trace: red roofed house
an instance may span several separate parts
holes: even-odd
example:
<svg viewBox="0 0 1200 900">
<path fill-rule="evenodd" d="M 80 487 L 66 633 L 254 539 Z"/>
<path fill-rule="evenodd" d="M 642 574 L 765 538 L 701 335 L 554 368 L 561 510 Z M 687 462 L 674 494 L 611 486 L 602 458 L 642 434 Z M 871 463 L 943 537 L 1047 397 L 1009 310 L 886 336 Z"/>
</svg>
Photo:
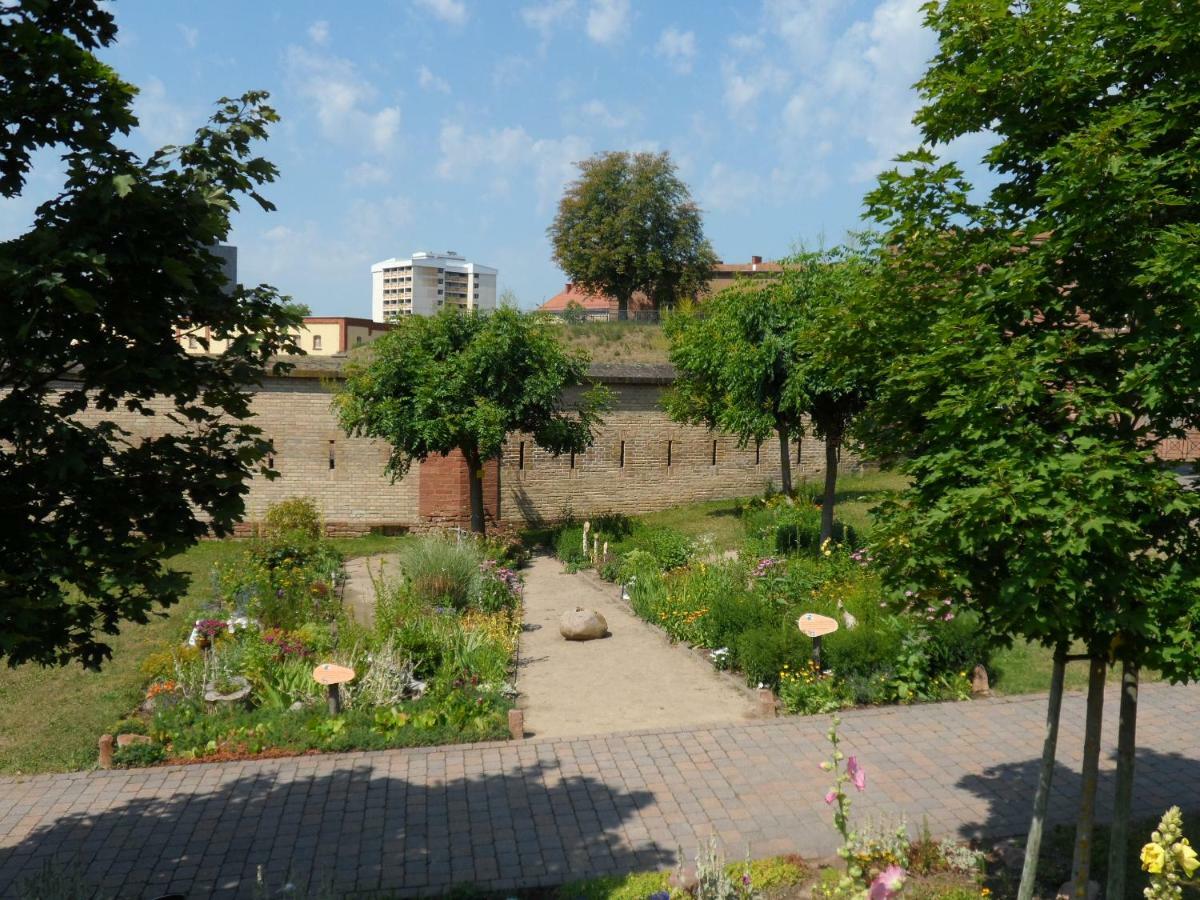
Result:
<svg viewBox="0 0 1200 900">
<path fill-rule="evenodd" d="M 549 299 L 539 307 L 539 311 L 566 316 L 569 310 L 575 310 L 580 320 L 597 321 L 618 320 L 618 302 L 616 298 L 588 292 L 572 282 L 568 282 L 562 291 Z M 705 295 L 715 293 L 731 285 L 737 278 L 770 276 L 783 270 L 779 263 L 763 262 L 762 256 L 752 256 L 749 263 L 729 263 L 719 262 L 714 265 Z M 629 308 L 629 319 L 657 321 L 657 313 L 648 297 L 640 292 L 631 297 Z"/>
</svg>

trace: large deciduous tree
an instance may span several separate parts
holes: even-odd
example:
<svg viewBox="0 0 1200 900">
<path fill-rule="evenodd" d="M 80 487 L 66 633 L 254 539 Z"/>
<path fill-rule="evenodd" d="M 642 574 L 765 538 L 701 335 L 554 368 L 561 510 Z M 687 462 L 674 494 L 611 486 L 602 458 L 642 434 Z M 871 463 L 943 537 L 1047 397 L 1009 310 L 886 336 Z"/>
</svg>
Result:
<svg viewBox="0 0 1200 900">
<path fill-rule="evenodd" d="M 242 513 L 247 481 L 269 446 L 250 423 L 248 385 L 259 378 L 272 355 L 295 348 L 287 330 L 296 321 L 268 286 L 245 290 L 230 287 L 209 247 L 227 237 L 239 194 L 272 208 L 256 189 L 276 176 L 274 167 L 252 151 L 276 117 L 259 92 L 220 102 L 210 125 L 199 130 L 191 144 L 159 150 L 144 161 L 117 143 L 137 122 L 130 107 L 136 91 L 93 54 L 116 38 L 112 15 L 96 1 L 0 3 L 0 194 L 20 196 L 39 148 L 61 149 L 66 181 L 59 194 L 38 207 L 30 230 L 0 246 L 0 515 L 0 659 L 51 664 L 76 660 L 95 669 L 112 653 L 102 637 L 117 633 L 122 621 L 145 622 L 152 609 L 178 601 L 188 582 L 185 575 L 165 569 L 161 559 L 184 549 L 208 532 L 227 533 Z M 188 355 L 178 334 L 196 323 L 230 343 L 219 356 Z M 131 416 L 145 416 L 145 428 L 125 427 Z"/>
<path fill-rule="evenodd" d="M 468 466 L 472 530 L 483 533 L 485 526 L 482 471 L 486 462 L 499 458 L 507 434 L 524 431 L 550 453 L 581 452 L 591 445 L 609 395 L 599 386 L 583 392 L 572 409 L 566 406 L 565 391 L 586 384 L 587 356 L 564 350 L 547 318 L 506 307 L 491 313 L 445 311 L 434 317 L 405 317 L 347 369 L 345 382 L 334 400 L 339 419 L 347 434 L 378 438 L 391 445 L 386 471 L 394 478 L 402 477 L 415 461 L 460 450 Z"/>
<path fill-rule="evenodd" d="M 996 185 L 976 196 L 953 166 L 939 165 L 928 148 L 902 158 L 903 168 L 886 174 L 868 201 L 875 219 L 886 228 L 885 280 L 898 290 L 883 293 L 876 319 L 899 309 L 910 331 L 891 342 L 898 351 L 869 416 L 876 442 L 903 456 L 912 486 L 881 511 L 878 555 L 893 588 L 972 607 L 997 642 L 1022 636 L 1056 649 L 1043 762 L 1020 896 L 1030 897 L 1054 761 L 1063 666 L 1077 641 L 1091 667 L 1082 796 L 1072 880 L 1074 897 L 1087 895 L 1105 668 L 1119 663 L 1123 670 L 1116 797 L 1106 896 L 1125 896 L 1124 857 L 1133 771 L 1138 670 L 1151 665 L 1173 681 L 1196 676 L 1200 609 L 1200 495 L 1186 489 L 1155 453 L 1164 441 L 1200 426 L 1200 73 L 1200 7 L 1171 0 L 1001 3 L 984 0 L 950 0 L 927 10 L 940 50 L 919 86 L 925 102 L 916 118 L 930 146 L 985 132 L 996 141 L 985 157 Z"/>
<path fill-rule="evenodd" d="M 701 214 L 667 153 L 608 152 L 579 163 L 580 178 L 568 186 L 548 233 L 552 243 L 554 260 L 571 279 L 586 290 L 617 298 L 620 318 L 627 315 L 630 300 L 636 292 L 644 293 L 658 309 L 669 307 L 681 298 L 693 296 L 705 287 L 716 259 L 703 231 Z"/>
</svg>

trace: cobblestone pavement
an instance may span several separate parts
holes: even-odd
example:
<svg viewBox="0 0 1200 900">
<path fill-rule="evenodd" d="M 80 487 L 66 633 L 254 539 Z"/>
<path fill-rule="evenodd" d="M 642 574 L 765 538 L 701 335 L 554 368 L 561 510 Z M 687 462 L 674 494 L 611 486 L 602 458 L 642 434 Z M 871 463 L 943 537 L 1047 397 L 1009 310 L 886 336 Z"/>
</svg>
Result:
<svg viewBox="0 0 1200 900">
<path fill-rule="evenodd" d="M 260 866 L 273 886 L 288 878 L 348 893 L 378 891 L 437 895 L 457 881 L 498 889 L 554 883 L 590 874 L 670 866 L 715 831 L 732 857 L 793 851 L 823 857 L 836 846 L 823 799 L 829 778 L 817 766 L 825 754 L 827 720 L 796 718 L 672 730 L 429 749 L 348 754 L 0 780 L 0 891 L 15 897 L 18 882 L 52 860 L 76 866 L 108 896 L 151 897 L 172 891 L 195 897 L 248 895 Z M 855 797 L 854 814 L 924 819 L 937 836 L 1008 835 L 1025 829 L 1043 730 L 1043 696 L 848 712 L 840 732 L 868 772 L 867 792 Z M 1142 690 L 1136 805 L 1140 813 L 1157 813 L 1170 804 L 1200 807 L 1200 689 L 1151 685 Z M 1056 819 L 1069 818 L 1076 802 L 1084 699 L 1075 693 L 1066 699 L 1052 809 Z M 1116 693 L 1107 703 L 1100 814 L 1105 815 L 1111 797 Z"/>
</svg>

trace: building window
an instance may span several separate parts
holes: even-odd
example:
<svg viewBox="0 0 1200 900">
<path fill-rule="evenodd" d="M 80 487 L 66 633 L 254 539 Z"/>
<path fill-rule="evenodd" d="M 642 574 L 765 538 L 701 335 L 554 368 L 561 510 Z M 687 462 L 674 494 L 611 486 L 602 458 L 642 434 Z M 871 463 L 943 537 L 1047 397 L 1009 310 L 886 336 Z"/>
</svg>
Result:
<svg viewBox="0 0 1200 900">
<path fill-rule="evenodd" d="M 356 346 L 362 345 L 363 341 L 363 337 L 361 336 L 357 336 L 355 342 Z"/>
<path fill-rule="evenodd" d="M 187 341 L 187 345 L 189 349 L 197 349 L 198 345 L 197 338 L 193 335 L 188 335 Z"/>
<path fill-rule="evenodd" d="M 312 348 L 314 351 L 318 351 L 322 349 L 322 337 L 319 335 L 314 335 L 312 338 Z"/>
<path fill-rule="evenodd" d="M 762 443 L 761 440 L 757 440 L 755 446 L 755 466 L 759 465 L 761 461 L 761 447 Z"/>
</svg>

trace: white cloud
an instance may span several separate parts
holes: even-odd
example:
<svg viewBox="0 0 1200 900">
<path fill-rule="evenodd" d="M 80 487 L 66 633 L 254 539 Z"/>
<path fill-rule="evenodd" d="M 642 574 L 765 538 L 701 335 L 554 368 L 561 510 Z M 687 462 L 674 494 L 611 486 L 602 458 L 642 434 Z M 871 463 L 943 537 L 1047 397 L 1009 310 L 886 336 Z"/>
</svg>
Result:
<svg viewBox="0 0 1200 900">
<path fill-rule="evenodd" d="M 610 44 L 625 36 L 629 30 L 630 0 L 593 0 L 587 19 L 587 34 L 595 42 L 601 44 Z"/>
<path fill-rule="evenodd" d="M 444 79 L 436 75 L 426 66 L 423 65 L 418 68 L 418 79 L 419 85 L 423 90 L 434 91 L 444 93 L 450 93 L 451 89 L 449 83 Z"/>
<path fill-rule="evenodd" d="M 663 31 L 656 46 L 657 53 L 661 57 L 679 73 L 685 74 L 691 71 L 694 58 L 696 54 L 696 44 L 694 32 L 690 31 L 680 32 L 675 26 L 670 26 Z"/>
<path fill-rule="evenodd" d="M 752 112 L 752 108 L 763 94 L 779 91 L 785 87 L 788 79 L 787 73 L 782 69 L 768 62 L 751 71 L 742 71 L 736 64 L 727 61 L 723 66 L 723 73 L 725 85 L 724 97 L 726 104 L 734 114 L 742 114 Z"/>
<path fill-rule="evenodd" d="M 354 166 L 347 171 L 345 178 L 346 182 L 353 186 L 368 186 L 381 184 L 389 182 L 391 178 L 391 171 L 387 166 L 365 161 Z"/>
<path fill-rule="evenodd" d="M 319 20 L 312 23 L 307 30 L 308 35 L 313 44 L 320 46 L 327 44 L 330 34 L 330 30 L 329 23 L 324 20 Z"/>
<path fill-rule="evenodd" d="M 197 45 L 200 34 L 199 29 L 188 25 L 180 24 L 178 28 L 182 36 L 187 47 L 194 49 Z"/>
<path fill-rule="evenodd" d="M 615 129 L 622 128 L 629 123 L 631 116 L 614 112 L 603 102 L 596 98 L 584 104 L 581 110 L 585 116 L 604 127 Z"/>
<path fill-rule="evenodd" d="M 563 186 L 577 175 L 576 163 L 589 155 L 589 145 L 585 139 L 576 135 L 567 135 L 559 139 L 535 139 L 520 127 L 493 129 L 486 132 L 469 132 L 461 123 L 445 122 L 441 127 L 439 142 L 442 155 L 436 167 L 437 174 L 444 179 L 463 179 L 481 175 L 488 178 L 491 191 L 499 196 L 510 193 L 514 177 L 532 175 L 534 191 L 539 210 L 547 209 L 561 194 Z"/>
<path fill-rule="evenodd" d="M 705 208 L 720 212 L 743 211 L 756 198 L 761 198 L 765 182 L 758 174 L 734 169 L 718 161 L 711 167 L 699 191 L 701 202 Z"/>
<path fill-rule="evenodd" d="M 822 55 L 822 51 L 829 46 L 830 30 L 834 13 L 843 5 L 839 0 L 765 0 L 763 14 L 765 28 L 768 33 L 781 36 L 797 54 L 798 61 L 802 64 L 807 60 Z"/>
<path fill-rule="evenodd" d="M 521 18 L 527 26 L 538 31 L 544 40 L 548 38 L 551 32 L 574 10 L 576 0 L 547 0 L 547 2 L 525 6 L 520 11 Z"/>
<path fill-rule="evenodd" d="M 333 141 L 365 146 L 378 154 L 386 154 L 392 150 L 397 140 L 401 118 L 400 108 L 396 106 L 376 106 L 378 91 L 372 84 L 362 78 L 349 60 L 319 54 L 293 45 L 286 52 L 286 67 L 289 85 L 310 103 L 323 136 Z"/>
<path fill-rule="evenodd" d="M 462 0 L 415 0 L 415 4 L 429 12 L 439 19 L 449 24 L 459 26 L 465 24 L 468 18 L 468 14 L 465 4 Z"/>
<path fill-rule="evenodd" d="M 510 87 L 520 82 L 533 65 L 526 56 L 510 55 L 498 60 L 493 66 L 491 79 L 494 87 L 501 88 Z"/>
<path fill-rule="evenodd" d="M 139 131 L 151 145 L 156 147 L 168 144 L 181 144 L 191 139 L 200 119 L 194 111 L 171 100 L 162 81 L 157 78 L 150 78 L 142 86 L 134 101 L 133 110 L 139 121 Z"/>
</svg>

